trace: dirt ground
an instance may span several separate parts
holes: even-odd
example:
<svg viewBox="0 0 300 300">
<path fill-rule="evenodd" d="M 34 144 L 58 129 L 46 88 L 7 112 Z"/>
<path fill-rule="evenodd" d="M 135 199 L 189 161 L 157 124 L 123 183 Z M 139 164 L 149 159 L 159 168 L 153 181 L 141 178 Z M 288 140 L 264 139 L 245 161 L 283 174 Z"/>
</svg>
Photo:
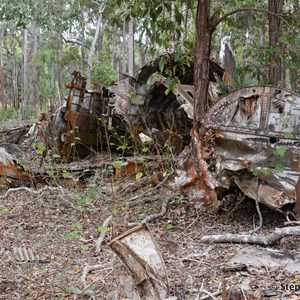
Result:
<svg viewBox="0 0 300 300">
<path fill-rule="evenodd" d="M 7 194 L 6 187 L 1 190 L 0 217 L 0 299 L 116 299 L 132 299 L 130 295 L 131 278 L 107 243 L 130 228 L 129 223 L 141 220 L 148 215 L 160 212 L 162 203 L 172 192 L 173 175 L 155 189 L 150 183 L 154 173 L 145 174 L 139 181 L 135 175 L 116 178 L 110 169 L 106 166 L 96 169 L 96 174 L 75 184 L 72 180 L 53 179 L 48 185 L 39 184 L 35 187 L 31 185 L 28 189 L 17 189 Z M 182 299 L 222 299 L 221 291 L 233 287 L 243 287 L 247 285 L 253 293 L 258 291 L 263 299 L 300 299 L 300 293 L 293 290 L 282 289 L 282 285 L 300 283 L 300 273 L 289 273 L 281 267 L 260 266 L 232 269 L 228 268 L 229 261 L 237 252 L 250 246 L 246 244 L 207 244 L 200 241 L 203 235 L 231 233 L 248 233 L 253 227 L 253 218 L 257 215 L 254 202 L 246 199 L 240 202 L 241 195 L 233 194 L 228 196 L 222 208 L 216 213 L 198 212 L 189 204 L 187 199 L 179 196 L 171 201 L 166 215 L 150 223 L 150 228 L 156 239 L 165 262 L 169 283 L 170 295 Z M 282 227 L 285 221 L 284 216 L 265 207 L 261 208 L 264 220 L 262 233 L 268 234 L 276 227 Z M 286 237 L 271 247 L 298 257 L 299 237 Z M 95 242 L 101 233 L 101 225 L 110 214 L 114 218 L 106 233 L 100 254 L 95 251 Z M 85 167 L 95 165 L 104 159 L 100 157 L 96 159 L 82 161 L 73 165 Z M 96 267 L 83 279 L 83 272 L 86 266 Z M 208 293 L 199 293 L 200 288 L 215 295 L 209 298 Z M 161 173 L 170 174 L 171 167 L 169 166 Z M 23 260 L 19 253 L 21 247 L 25 256 Z M 259 246 L 250 247 L 264 248 Z"/>
</svg>

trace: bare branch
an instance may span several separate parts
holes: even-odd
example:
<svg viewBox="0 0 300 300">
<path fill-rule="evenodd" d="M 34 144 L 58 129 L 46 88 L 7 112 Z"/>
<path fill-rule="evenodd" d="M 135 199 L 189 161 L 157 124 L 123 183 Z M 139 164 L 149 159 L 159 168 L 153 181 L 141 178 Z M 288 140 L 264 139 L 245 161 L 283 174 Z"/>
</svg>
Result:
<svg viewBox="0 0 300 300">
<path fill-rule="evenodd" d="M 31 194 L 40 195 L 46 190 L 57 191 L 62 191 L 62 188 L 58 187 L 59 188 L 54 187 L 46 186 L 38 190 L 34 190 L 27 187 L 23 187 L 13 188 L 8 189 L 5 194 L 0 197 L 0 199 L 4 199 L 5 198 L 11 193 L 17 192 L 20 191 L 25 191 L 31 193 Z"/>
<path fill-rule="evenodd" d="M 115 258 L 109 262 L 105 264 L 101 264 L 90 266 L 92 265 L 85 265 L 85 268 L 84 266 L 82 274 L 80 280 L 84 288 L 85 289 L 86 289 L 92 284 L 88 284 L 87 279 L 88 274 L 94 271 L 99 271 L 99 270 L 103 271 L 109 269 L 111 269 L 115 260 Z"/>
<path fill-rule="evenodd" d="M 82 46 L 83 44 L 83 42 L 77 39 L 76 40 L 72 39 L 68 39 L 66 38 L 61 34 L 59 34 L 60 36 L 64 41 L 64 42 L 68 44 L 68 43 L 72 44 L 76 44 Z"/>
<path fill-rule="evenodd" d="M 129 223 L 128 226 L 131 227 L 141 224 L 149 223 L 150 222 L 156 219 L 164 216 L 167 212 L 167 210 L 169 202 L 177 196 L 177 194 L 172 195 L 172 196 L 165 199 L 162 205 L 161 212 L 156 214 L 149 215 L 143 219 L 143 220 L 137 223 Z"/>
<path fill-rule="evenodd" d="M 256 195 L 255 199 L 256 209 L 257 210 L 259 217 L 259 226 L 257 227 L 256 228 L 254 223 L 254 229 L 250 231 L 250 234 L 253 234 L 257 232 L 262 228 L 263 222 L 263 218 L 260 210 L 259 201 L 259 196 L 258 192 L 260 183 L 259 180 L 258 176 L 257 175 L 256 182 L 257 180 Z"/>
<path fill-rule="evenodd" d="M 245 7 L 243 8 L 239 8 L 228 13 L 218 19 L 213 21 L 212 24 L 212 31 L 214 31 L 219 24 L 227 18 L 232 15 L 239 12 L 248 11 L 253 11 L 267 14 L 275 16 L 280 18 L 282 21 L 290 26 L 284 18 L 284 16 L 289 17 L 291 17 L 290 16 L 279 14 L 277 14 L 268 10 L 256 8 L 250 7 Z"/>
<path fill-rule="evenodd" d="M 154 187 L 149 190 L 147 190 L 140 195 L 135 196 L 129 199 L 127 203 L 129 205 L 135 205 L 135 200 L 137 200 L 141 198 L 147 194 L 149 194 L 151 193 L 163 185 L 170 177 L 174 172 L 174 170 L 173 170 L 169 173 L 171 174 L 166 175 L 164 179 L 158 184 Z"/>
<path fill-rule="evenodd" d="M 101 250 L 101 246 L 104 240 L 105 236 L 107 230 L 103 230 L 100 235 L 97 241 L 96 242 L 96 251 L 99 253 Z M 108 227 L 108 226 L 112 219 L 112 218 L 111 214 L 110 216 L 106 218 L 102 225 L 104 228 Z"/>
</svg>

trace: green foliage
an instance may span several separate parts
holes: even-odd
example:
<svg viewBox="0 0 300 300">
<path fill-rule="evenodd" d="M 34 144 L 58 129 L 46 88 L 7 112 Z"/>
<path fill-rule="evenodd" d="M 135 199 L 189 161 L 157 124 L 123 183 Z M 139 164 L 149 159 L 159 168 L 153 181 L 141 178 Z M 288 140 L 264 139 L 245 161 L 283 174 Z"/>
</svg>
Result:
<svg viewBox="0 0 300 300">
<path fill-rule="evenodd" d="M 169 230 L 173 229 L 174 225 L 170 224 L 172 223 L 167 223 L 166 226 L 167 229 Z"/>
<path fill-rule="evenodd" d="M 113 167 L 116 168 L 121 168 L 122 164 L 122 161 L 116 161 L 112 163 Z"/>
<path fill-rule="evenodd" d="M 77 204 L 78 206 L 82 206 L 93 203 L 93 199 L 88 197 L 84 198 L 82 198 L 77 200 Z"/>
<path fill-rule="evenodd" d="M 107 227 L 101 225 L 101 226 L 98 227 L 98 231 L 101 233 L 105 233 L 108 229 Z"/>
<path fill-rule="evenodd" d="M 64 169 L 62 175 L 64 179 L 65 179 L 69 178 L 71 174 L 67 171 L 65 170 Z"/>
<path fill-rule="evenodd" d="M 32 148 L 35 149 L 36 154 L 42 155 L 47 149 L 44 143 L 40 142 L 33 142 L 31 145 Z"/>
<path fill-rule="evenodd" d="M 274 150 L 274 154 L 277 156 L 282 157 L 284 156 L 286 152 L 286 148 L 283 147 L 279 147 Z"/>
<path fill-rule="evenodd" d="M 280 163 L 275 163 L 274 166 L 276 172 L 280 173 L 284 171 L 284 165 Z"/>
<path fill-rule="evenodd" d="M 67 290 L 68 292 L 76 295 L 80 295 L 82 293 L 80 289 L 76 287 L 69 287 Z"/>
<path fill-rule="evenodd" d="M 94 67 L 92 73 L 92 80 L 91 80 L 93 84 L 100 83 L 105 86 L 109 86 L 112 82 L 117 80 L 118 76 L 117 72 L 113 68 L 110 61 L 100 62 L 101 61 L 98 61 L 94 62 Z"/>
<path fill-rule="evenodd" d="M 9 209 L 7 207 L 3 207 L 1 210 L 2 214 L 5 214 L 9 212 Z"/>
<path fill-rule="evenodd" d="M 86 251 L 89 250 L 89 246 L 87 245 L 80 245 L 81 250 L 82 250 Z"/>
<path fill-rule="evenodd" d="M 293 137 L 293 135 L 289 132 L 285 132 L 284 135 L 285 138 L 288 139 L 292 139 Z"/>
<path fill-rule="evenodd" d="M 138 172 L 136 175 L 136 179 L 137 181 L 141 179 L 143 175 L 143 173 L 142 172 Z"/>
<path fill-rule="evenodd" d="M 0 110 L 0 123 L 2 123 L 9 120 L 16 120 L 18 115 L 18 111 L 15 108 L 9 107 L 4 111 Z"/>
</svg>

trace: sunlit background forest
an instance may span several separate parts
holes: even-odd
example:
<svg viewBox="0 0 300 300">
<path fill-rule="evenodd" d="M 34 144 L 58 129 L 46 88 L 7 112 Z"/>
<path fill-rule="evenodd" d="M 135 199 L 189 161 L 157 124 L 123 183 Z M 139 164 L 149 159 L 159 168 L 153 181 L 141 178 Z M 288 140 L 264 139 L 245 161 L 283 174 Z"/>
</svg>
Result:
<svg viewBox="0 0 300 300">
<path fill-rule="evenodd" d="M 2 111 L 0 115 L 0 120 L 35 118 L 38 112 L 48 110 L 50 105 L 57 105 L 62 102 L 67 92 L 63 84 L 70 81 L 73 70 L 79 70 L 87 79 L 89 90 L 97 83 L 107 86 L 117 81 L 125 75 L 134 76 L 141 67 L 159 55 L 170 52 L 193 56 L 195 37 L 195 23 L 197 2 L 190 0 L 161 1 L 155 0 L 123 1 L 63 0 L 48 0 L 34 1 L 7 0 L 0 3 L 0 63 Z M 232 15 L 219 25 L 213 36 L 212 58 L 221 61 L 222 44 L 227 43 L 233 51 L 236 65 L 235 73 L 232 79 L 232 89 L 255 84 L 268 84 L 269 60 L 270 54 L 275 53 L 282 59 L 283 69 L 281 85 L 299 93 L 300 89 L 299 81 L 300 51 L 299 19 L 300 9 L 299 1 L 287 0 L 283 6 L 282 30 L 279 41 L 274 47 L 269 44 L 268 14 L 257 11 L 245 11 Z M 254 7 L 260 9 L 268 9 L 268 1 L 240 0 L 228 0 L 224 1 L 212 1 L 212 15 L 219 17 L 240 7 Z"/>
</svg>

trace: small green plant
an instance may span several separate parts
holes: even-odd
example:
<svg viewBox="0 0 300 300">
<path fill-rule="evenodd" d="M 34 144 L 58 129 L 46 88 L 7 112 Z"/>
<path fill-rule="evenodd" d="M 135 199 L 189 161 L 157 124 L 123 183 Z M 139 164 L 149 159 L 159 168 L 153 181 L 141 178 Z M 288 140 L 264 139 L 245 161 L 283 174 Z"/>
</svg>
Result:
<svg viewBox="0 0 300 300">
<path fill-rule="evenodd" d="M 138 172 L 136 175 L 136 180 L 138 181 L 142 178 L 143 174 L 142 172 Z"/>
<path fill-rule="evenodd" d="M 64 179 L 66 179 L 70 178 L 70 173 L 68 171 L 64 170 L 63 171 L 62 175 Z"/>
<path fill-rule="evenodd" d="M 140 150 L 144 153 L 148 153 L 150 149 L 148 147 L 144 147 Z"/>
<path fill-rule="evenodd" d="M 15 108 L 11 107 L 8 107 L 7 109 L 3 111 L 1 109 L 0 114 L 0 123 L 2 123 L 2 125 L 5 121 L 12 120 L 16 120 L 17 118 L 18 112 Z"/>
<path fill-rule="evenodd" d="M 48 222 L 47 224 L 49 228 L 53 228 L 55 225 L 55 223 L 53 222 Z"/>
<path fill-rule="evenodd" d="M 9 212 L 9 209 L 7 207 L 3 207 L 1 210 L 2 214 L 5 214 Z"/>
<path fill-rule="evenodd" d="M 93 197 L 97 197 L 101 195 L 101 192 L 94 187 L 90 186 L 92 187 L 89 187 L 87 191 L 88 191 L 89 194 Z"/>
<path fill-rule="evenodd" d="M 286 152 L 286 148 L 282 147 L 277 147 L 279 148 L 275 148 L 274 152 L 273 152 L 275 156 L 283 157 L 284 156 Z"/>
<path fill-rule="evenodd" d="M 104 233 L 109 229 L 105 226 L 101 226 L 103 225 L 100 226 L 97 228 L 100 233 Z"/>
<path fill-rule="evenodd" d="M 167 223 L 166 226 L 167 229 L 170 230 L 174 228 L 174 225 L 170 223 Z"/>
<path fill-rule="evenodd" d="M 40 155 L 43 155 L 44 153 L 47 149 L 45 145 L 43 144 L 45 143 L 39 142 L 33 142 L 31 145 L 32 148 L 35 149 L 35 152 Z"/>
<path fill-rule="evenodd" d="M 93 203 L 94 200 L 93 199 L 89 197 L 85 197 L 85 198 L 78 199 L 77 201 L 77 205 L 80 207 L 84 206 L 85 205 Z"/>
<path fill-rule="evenodd" d="M 79 239 L 80 237 L 79 231 L 82 231 L 82 225 L 79 223 L 73 223 L 72 225 L 71 223 L 71 228 L 74 229 L 70 231 L 66 236 L 66 237 L 68 240 L 73 239 Z"/>
<path fill-rule="evenodd" d="M 80 246 L 81 250 L 85 251 L 89 250 L 89 246 L 84 244 L 83 244 L 81 245 Z"/>
<path fill-rule="evenodd" d="M 115 169 L 120 168 L 121 168 L 122 164 L 122 162 L 120 161 L 116 161 L 112 163 L 112 165 Z"/>
</svg>

